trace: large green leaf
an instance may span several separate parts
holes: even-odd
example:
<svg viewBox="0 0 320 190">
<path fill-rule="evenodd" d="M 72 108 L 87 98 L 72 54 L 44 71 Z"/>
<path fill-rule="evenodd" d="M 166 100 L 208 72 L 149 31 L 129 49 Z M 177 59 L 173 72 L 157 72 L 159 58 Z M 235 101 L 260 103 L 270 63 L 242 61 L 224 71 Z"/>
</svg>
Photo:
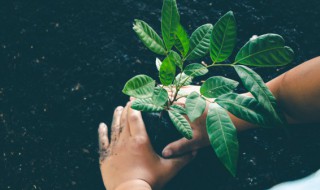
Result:
<svg viewBox="0 0 320 190">
<path fill-rule="evenodd" d="M 184 86 L 189 85 L 192 83 L 192 79 L 194 78 L 187 75 L 184 73 L 179 73 L 176 77 L 174 81 L 174 85 L 183 85 L 180 83 L 184 82 Z"/>
<path fill-rule="evenodd" d="M 200 96 L 197 92 L 191 92 L 193 93 L 189 94 L 186 100 L 185 107 L 186 105 L 186 112 L 191 122 L 192 122 L 196 119 L 201 116 L 204 111 L 206 107 L 206 101 L 201 97 Z"/>
<path fill-rule="evenodd" d="M 158 106 L 162 106 L 167 102 L 168 98 L 168 94 L 166 90 L 160 87 L 156 87 L 153 94 L 152 99 L 153 103 Z"/>
<path fill-rule="evenodd" d="M 182 107 L 176 104 L 174 104 L 170 106 L 170 110 L 171 109 L 176 112 L 180 113 L 182 115 L 186 115 L 187 114 L 185 108 Z"/>
<path fill-rule="evenodd" d="M 278 111 L 276 100 L 272 93 L 271 92 L 265 84 L 260 76 L 255 72 L 251 69 L 245 66 L 239 65 L 235 65 L 234 67 L 240 78 L 244 86 L 258 101 L 261 105 L 267 112 L 269 114 L 274 118 L 276 122 L 274 123 L 284 123 L 278 114 Z"/>
<path fill-rule="evenodd" d="M 189 50 L 190 42 L 188 35 L 184 28 L 183 28 L 181 24 L 179 24 L 176 32 L 175 39 L 175 46 L 181 53 L 184 57 L 186 56 Z"/>
<path fill-rule="evenodd" d="M 209 98 L 216 98 L 221 95 L 229 93 L 238 86 L 239 83 L 236 81 L 220 76 L 214 76 L 216 77 L 211 77 L 205 81 L 202 85 L 200 89 L 201 94 L 206 97 Z"/>
<path fill-rule="evenodd" d="M 285 65 L 289 63 L 293 60 L 294 55 L 293 51 L 290 47 L 284 46 L 285 43 L 283 38 L 279 35 L 275 34 L 266 34 L 250 40 L 241 48 L 236 57 L 235 62 L 250 66 L 268 67 Z"/>
<path fill-rule="evenodd" d="M 231 94 L 226 94 L 218 97 L 218 98 L 214 101 L 237 117 L 252 123 L 265 126 L 270 123 L 267 121 L 271 118 L 267 118 L 266 114 L 265 116 L 264 114 L 264 110 L 257 100 L 251 97 L 246 96 L 233 93 L 229 93 Z"/>
<path fill-rule="evenodd" d="M 133 97 L 140 98 L 148 98 L 152 96 L 154 90 L 155 84 L 155 79 L 154 81 L 151 77 L 144 75 L 137 75 L 129 80 L 125 85 L 122 91 L 125 94 Z"/>
<path fill-rule="evenodd" d="M 175 59 L 173 58 L 171 52 L 163 61 L 160 68 L 159 74 L 160 80 L 163 85 L 167 86 L 171 84 L 175 77 L 176 71 L 176 66 L 174 62 L 171 60 Z"/>
<path fill-rule="evenodd" d="M 218 62 L 222 62 L 226 60 L 232 53 L 233 50 L 236 43 L 237 30 L 236 23 L 234 16 L 232 11 L 229 11 L 229 12 L 219 19 L 219 20 L 213 27 L 213 28 L 210 40 L 210 54 L 211 58 L 214 63 Z"/>
<path fill-rule="evenodd" d="M 180 56 L 177 52 L 173 51 L 170 51 L 169 53 L 169 57 L 173 63 L 181 69 L 182 69 L 182 61 Z"/>
<path fill-rule="evenodd" d="M 210 42 L 210 38 L 213 26 L 211 25 L 213 24 L 205 24 L 196 29 L 192 34 L 190 38 L 190 46 L 188 55 L 185 57 L 189 60 L 198 59 L 203 57 L 209 52 Z"/>
<path fill-rule="evenodd" d="M 180 22 L 180 18 L 177 7 L 176 0 L 163 0 L 162 14 L 161 17 L 161 27 L 163 39 L 165 44 L 167 48 L 167 50 L 171 50 L 171 49 L 175 42 L 175 34 L 177 30 L 178 26 Z"/>
<path fill-rule="evenodd" d="M 184 137 L 188 139 L 192 139 L 193 135 L 193 132 L 191 127 L 189 123 L 180 113 L 173 111 L 167 111 L 169 112 L 169 116 L 171 120 L 176 128 Z"/>
<path fill-rule="evenodd" d="M 239 148 L 237 137 L 237 132 L 235 127 L 226 111 L 222 108 L 215 104 L 210 104 L 209 109 L 206 120 L 207 131 L 211 145 L 215 152 L 217 156 L 220 160 L 233 176 L 235 176 L 236 172 Z"/>
<path fill-rule="evenodd" d="M 205 75 L 208 71 L 208 69 L 204 66 L 200 64 L 196 63 L 192 63 L 194 64 L 190 64 L 185 67 L 184 72 L 186 74 L 193 77 Z"/>
<path fill-rule="evenodd" d="M 144 44 L 147 47 L 152 51 L 155 53 L 162 55 L 165 55 L 166 53 L 165 47 L 163 42 L 159 35 L 146 23 L 143 21 L 135 19 L 135 22 L 133 26 L 133 29 Z"/>
<path fill-rule="evenodd" d="M 132 102 L 131 108 L 139 111 L 152 112 L 158 112 L 164 110 L 164 108 L 160 106 L 155 105 L 152 99 L 150 98 L 146 98 L 148 99 L 137 99 Z"/>
</svg>

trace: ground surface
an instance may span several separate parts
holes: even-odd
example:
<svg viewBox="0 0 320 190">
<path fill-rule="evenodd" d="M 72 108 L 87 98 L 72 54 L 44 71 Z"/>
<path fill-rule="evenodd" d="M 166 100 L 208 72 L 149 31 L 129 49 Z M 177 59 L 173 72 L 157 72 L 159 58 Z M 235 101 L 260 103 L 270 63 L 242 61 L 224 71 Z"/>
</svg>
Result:
<svg viewBox="0 0 320 190">
<path fill-rule="evenodd" d="M 117 105 L 124 105 L 128 98 L 120 93 L 124 83 L 135 74 L 145 73 L 157 78 L 156 70 L 154 65 L 155 55 L 144 48 L 131 29 L 134 17 L 144 20 L 160 31 L 160 0 L 98 0 L 94 1 L 76 0 L 36 1 L 13 0 L 0 2 L 0 164 L 1 168 L 0 179 L 0 189 L 15 189 L 19 190 L 40 189 L 103 189 L 97 159 L 97 127 L 99 122 L 104 121 L 110 123 L 113 110 Z M 202 24 L 215 22 L 221 15 L 230 10 L 234 11 L 237 19 L 239 31 L 238 49 L 254 34 L 261 34 L 271 32 L 281 34 L 296 53 L 296 58 L 292 65 L 284 68 L 266 69 L 257 70 L 265 80 L 269 80 L 295 65 L 318 55 L 320 51 L 320 25 L 319 18 L 320 2 L 316 0 L 307 1 L 245 0 L 238 1 L 212 0 L 179 0 L 182 24 L 188 29 L 189 33 Z M 320 167 L 318 153 L 320 128 L 313 127 L 314 132 L 304 133 L 296 129 L 289 137 L 278 131 L 250 131 L 240 135 L 241 149 L 238 178 L 233 179 L 228 176 L 219 181 L 219 176 L 227 175 L 219 173 L 222 169 L 203 166 L 203 168 L 212 170 L 212 176 L 195 180 L 196 173 L 184 180 L 196 183 L 209 180 L 218 189 L 260 189 L 285 180 L 294 179 L 308 174 Z M 225 72 L 228 77 L 235 78 L 233 71 L 218 69 L 209 74 Z M 200 156 L 203 163 L 211 162 L 211 158 Z M 182 182 L 177 180 L 172 183 L 176 190 Z"/>
</svg>

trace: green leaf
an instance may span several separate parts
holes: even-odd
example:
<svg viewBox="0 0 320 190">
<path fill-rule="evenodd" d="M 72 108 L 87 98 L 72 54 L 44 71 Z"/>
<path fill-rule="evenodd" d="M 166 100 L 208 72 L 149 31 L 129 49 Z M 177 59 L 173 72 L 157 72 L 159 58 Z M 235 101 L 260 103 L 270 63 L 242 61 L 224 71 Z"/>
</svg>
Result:
<svg viewBox="0 0 320 190">
<path fill-rule="evenodd" d="M 220 76 L 214 76 L 216 77 L 211 77 L 205 81 L 202 85 L 200 89 L 200 93 L 204 96 L 208 98 L 216 98 L 221 95 L 229 93 L 238 86 L 239 83 L 236 81 Z"/>
<path fill-rule="evenodd" d="M 187 33 L 181 24 L 179 24 L 176 32 L 175 39 L 175 47 L 180 51 L 184 58 L 186 56 L 189 50 L 190 45 L 190 41 Z"/>
<path fill-rule="evenodd" d="M 186 74 L 190 76 L 195 77 L 205 75 L 208 71 L 208 69 L 204 66 L 200 64 L 196 63 L 192 63 L 194 64 L 190 64 L 185 67 L 184 72 Z"/>
<path fill-rule="evenodd" d="M 176 52 L 171 50 L 169 53 L 169 55 L 168 55 L 172 62 L 181 69 L 182 69 L 182 61 L 180 55 Z"/>
<path fill-rule="evenodd" d="M 275 34 L 266 34 L 258 37 L 254 39 L 249 40 L 240 50 L 236 56 L 235 63 L 240 63 L 244 65 L 252 66 L 267 67 L 277 66 L 281 66 L 285 65 L 289 63 L 293 60 L 294 54 L 293 50 L 290 47 L 284 46 L 285 43 L 283 38 L 279 35 Z"/>
<path fill-rule="evenodd" d="M 205 109 L 206 105 L 206 101 L 201 97 L 200 96 L 197 92 L 191 92 L 193 93 L 189 94 L 186 100 L 185 107 L 186 105 L 186 112 L 191 122 L 192 122 L 196 119 L 201 116 Z"/>
<path fill-rule="evenodd" d="M 266 126 L 265 125 L 269 124 L 268 120 L 270 119 L 263 114 L 264 112 L 264 108 L 260 105 L 258 101 L 251 97 L 246 96 L 233 93 L 229 93 L 231 94 L 226 94 L 218 97 L 215 101 L 217 103 L 222 107 L 224 108 L 237 117 L 252 123 L 255 124 L 262 125 Z"/>
<path fill-rule="evenodd" d="M 170 106 L 170 110 L 171 109 L 176 112 L 180 113 L 182 115 L 186 115 L 187 114 L 185 108 L 182 107 L 178 105 L 174 104 Z"/>
<path fill-rule="evenodd" d="M 260 76 L 255 72 L 249 68 L 245 66 L 239 65 L 234 66 L 234 67 L 240 78 L 244 86 L 258 101 L 261 105 L 276 121 L 276 123 L 284 123 L 278 114 L 278 112 L 279 112 L 277 107 L 276 100 L 272 93 L 271 92 L 265 84 Z"/>
<path fill-rule="evenodd" d="M 174 85 L 178 86 L 179 85 L 183 85 L 180 83 L 184 82 L 184 86 L 189 85 L 193 82 L 192 81 L 193 77 L 190 77 L 184 73 L 179 73 L 176 77 L 174 81 Z"/>
<path fill-rule="evenodd" d="M 236 22 L 232 11 L 229 11 L 229 12 L 219 19 L 219 20 L 213 27 L 212 34 L 210 40 L 210 54 L 211 58 L 214 63 L 218 62 L 222 62 L 226 60 L 232 53 L 233 50 L 236 43 L 237 29 Z"/>
<path fill-rule="evenodd" d="M 168 98 L 168 94 L 166 90 L 160 87 L 156 87 L 153 94 L 152 98 L 152 102 L 156 105 L 158 106 L 162 106 L 167 102 Z"/>
<path fill-rule="evenodd" d="M 154 90 L 155 84 L 155 80 L 154 80 L 150 77 L 146 75 L 137 75 L 129 80 L 125 85 L 122 91 L 124 94 L 137 98 L 148 98 L 152 96 Z"/>
<path fill-rule="evenodd" d="M 160 59 L 158 58 L 156 58 L 156 63 L 155 61 L 158 72 L 159 70 L 160 72 L 160 68 L 162 63 Z"/>
<path fill-rule="evenodd" d="M 132 102 L 131 108 L 139 111 L 152 112 L 159 112 L 163 110 L 164 110 L 164 108 L 160 106 L 158 106 L 154 104 L 152 99 L 150 98 L 146 98 L 148 99 L 137 99 Z"/>
<path fill-rule="evenodd" d="M 163 0 L 163 4 L 161 16 L 161 23 L 162 37 L 163 35 L 164 42 L 167 48 L 167 50 L 171 50 L 171 49 L 175 42 L 175 34 L 177 30 L 178 26 L 180 22 L 180 18 L 177 7 L 176 0 Z"/>
<path fill-rule="evenodd" d="M 159 73 L 160 75 L 160 80 L 163 85 L 167 86 L 171 84 L 175 77 L 176 69 L 175 63 L 172 62 L 173 58 L 171 52 L 163 61 L 161 65 Z"/>
<path fill-rule="evenodd" d="M 206 120 L 207 131 L 211 145 L 215 152 L 217 156 L 220 160 L 233 176 L 235 176 L 236 172 L 238 156 L 239 148 L 236 129 L 229 116 L 225 110 L 216 104 L 210 104 L 209 109 Z"/>
<path fill-rule="evenodd" d="M 155 53 L 162 55 L 165 55 L 166 53 L 165 47 L 162 40 L 158 34 L 146 23 L 143 21 L 135 19 L 135 22 L 133 26 L 133 29 L 136 33 L 145 46 Z"/>
<path fill-rule="evenodd" d="M 182 115 L 177 112 L 173 111 L 167 111 L 169 112 L 169 116 L 171 120 L 176 128 L 180 133 L 182 135 L 186 138 L 190 140 L 193 136 L 193 132 L 191 127 L 189 123 Z"/>
<path fill-rule="evenodd" d="M 190 47 L 188 55 L 185 57 L 189 60 L 198 59 L 203 57 L 209 52 L 210 42 L 210 38 L 213 26 L 211 25 L 213 24 L 205 24 L 196 29 L 192 34 L 190 38 Z"/>
</svg>

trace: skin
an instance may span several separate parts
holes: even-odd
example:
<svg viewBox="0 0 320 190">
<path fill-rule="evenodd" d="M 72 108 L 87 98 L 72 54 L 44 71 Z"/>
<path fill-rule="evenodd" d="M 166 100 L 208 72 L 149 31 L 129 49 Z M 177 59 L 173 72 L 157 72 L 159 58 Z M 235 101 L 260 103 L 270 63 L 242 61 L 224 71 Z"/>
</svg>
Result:
<svg viewBox="0 0 320 190">
<path fill-rule="evenodd" d="M 122 190 L 126 189 L 137 190 L 142 190 L 159 189 L 174 176 L 185 165 L 195 156 L 195 152 L 171 159 L 164 159 L 155 153 L 150 143 L 140 111 L 132 110 L 130 101 L 125 108 L 119 107 L 115 109 L 111 131 L 111 140 L 109 143 L 108 134 L 108 127 L 103 123 L 101 123 L 98 130 L 100 151 L 100 168 L 105 187 L 109 190 Z"/>
<path fill-rule="evenodd" d="M 209 145 L 208 134 L 207 136 L 205 119 L 208 110 L 206 109 L 203 115 L 191 123 L 194 135 L 193 140 L 181 139 L 170 144 L 163 150 L 163 156 L 168 157 L 175 157 L 170 159 L 165 159 L 156 154 L 151 146 L 140 112 L 130 109 L 130 101 L 125 108 L 119 107 L 115 110 L 113 118 L 111 140 L 109 143 L 107 126 L 103 123 L 99 125 L 100 167 L 105 187 L 109 190 L 142 190 L 159 189 L 168 181 L 185 165 L 194 157 L 197 149 Z M 277 100 L 289 123 L 320 123 L 320 56 L 302 64 L 272 80 L 266 84 Z M 232 120 L 238 131 L 258 127 L 236 117 L 229 113 Z M 186 92 L 199 91 L 200 86 L 188 86 L 181 89 Z M 177 103 L 184 105 L 185 99 L 181 98 Z M 246 92 L 246 95 L 250 96 L 252 95 Z M 188 154 L 185 152 L 193 152 Z M 176 156 L 184 155 L 180 157 Z"/>
<path fill-rule="evenodd" d="M 306 123 L 320 123 L 320 116 L 319 118 L 320 110 L 320 57 L 315 58 L 305 62 L 283 74 L 272 80 L 267 83 L 266 84 L 275 97 L 280 108 L 285 115 L 289 124 Z M 208 110 L 206 109 L 203 115 L 192 123 L 190 123 L 194 133 L 194 138 L 190 140 L 183 138 L 177 141 L 171 143 L 164 148 L 162 155 L 165 157 L 177 156 L 186 152 L 196 150 L 202 147 L 209 146 L 210 144 L 206 129 L 206 122 L 205 120 Z M 234 124 L 238 131 L 246 130 L 257 126 L 236 117 L 230 113 L 229 114 Z M 200 88 L 199 86 L 188 86 L 182 89 L 184 92 L 190 92 L 195 91 L 199 92 Z M 179 104 L 184 104 L 185 98 L 179 99 Z M 252 95 L 250 93 L 246 93 L 247 97 Z"/>
</svg>

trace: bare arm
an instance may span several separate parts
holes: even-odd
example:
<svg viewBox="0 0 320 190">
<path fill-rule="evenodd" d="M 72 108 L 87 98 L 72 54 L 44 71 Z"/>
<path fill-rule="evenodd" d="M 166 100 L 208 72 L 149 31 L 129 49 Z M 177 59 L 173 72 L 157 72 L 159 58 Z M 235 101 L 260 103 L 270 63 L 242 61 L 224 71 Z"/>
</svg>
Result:
<svg viewBox="0 0 320 190">
<path fill-rule="evenodd" d="M 280 107 L 284 113 L 289 123 L 293 124 L 296 123 L 320 123 L 320 57 L 318 57 L 305 62 L 281 75 L 270 81 L 266 84 L 275 97 Z M 206 132 L 206 126 L 205 121 L 207 109 L 201 117 L 191 124 L 194 132 L 194 138 L 190 141 L 183 138 L 168 145 L 163 152 L 163 156 L 169 156 L 178 155 L 188 151 L 197 149 L 209 145 L 208 136 Z M 238 131 L 256 127 L 257 126 L 238 118 L 230 113 L 229 114 Z M 190 91 L 199 91 L 199 86 L 191 86 L 183 90 Z M 250 92 L 245 95 L 251 96 Z M 182 98 L 181 101 L 185 101 Z"/>
</svg>

